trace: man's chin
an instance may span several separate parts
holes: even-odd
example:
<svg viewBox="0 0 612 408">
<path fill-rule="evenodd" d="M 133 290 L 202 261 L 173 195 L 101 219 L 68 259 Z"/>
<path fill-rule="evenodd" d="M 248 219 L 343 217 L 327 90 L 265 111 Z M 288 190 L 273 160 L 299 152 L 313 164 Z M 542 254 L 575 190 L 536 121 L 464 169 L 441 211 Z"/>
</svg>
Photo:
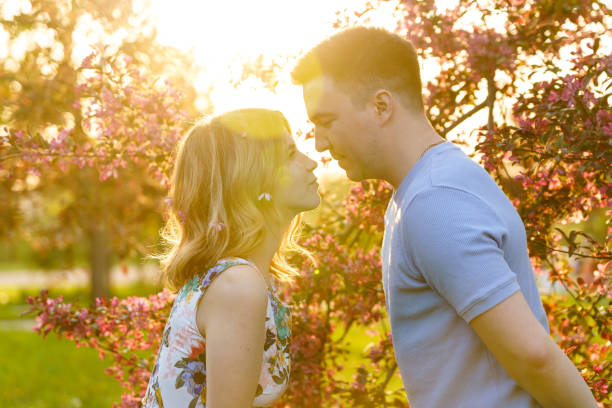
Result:
<svg viewBox="0 0 612 408">
<path fill-rule="evenodd" d="M 366 179 L 366 177 L 364 177 L 362 172 L 356 171 L 353 169 L 347 168 L 343 168 L 347 176 L 351 181 L 358 182 Z"/>
</svg>

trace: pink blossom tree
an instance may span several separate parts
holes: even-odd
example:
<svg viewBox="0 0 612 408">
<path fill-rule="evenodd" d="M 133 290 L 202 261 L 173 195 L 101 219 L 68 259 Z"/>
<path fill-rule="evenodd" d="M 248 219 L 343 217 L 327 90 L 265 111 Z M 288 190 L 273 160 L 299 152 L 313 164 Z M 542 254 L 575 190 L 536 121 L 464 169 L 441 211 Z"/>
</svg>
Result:
<svg viewBox="0 0 612 408">
<path fill-rule="evenodd" d="M 611 129 L 609 104 L 612 68 L 609 53 L 596 39 L 610 33 L 609 11 L 602 2 L 582 0 L 569 2 L 514 0 L 459 1 L 456 7 L 438 9 L 433 0 L 403 1 L 398 6 L 404 18 L 397 29 L 414 43 L 422 58 L 439 62 L 441 72 L 426 84 L 425 105 L 433 126 L 445 137 L 457 132 L 481 111 L 487 114 L 476 127 L 478 159 L 506 191 L 525 222 L 534 269 L 564 287 L 562 294 L 543 294 L 553 336 L 583 374 L 601 405 L 609 407 L 610 349 L 610 198 Z M 397 371 L 385 318 L 378 252 L 382 236 L 383 213 L 391 192 L 387 184 L 369 181 L 357 184 L 346 197 L 338 199 L 326 193 L 318 217 L 307 230 L 304 244 L 312 250 L 320 263 L 315 267 L 297 257 L 294 261 L 302 268 L 302 276 L 284 294 L 295 306 L 292 343 L 293 368 L 290 388 L 278 406 L 314 406 L 337 407 L 408 406 L 402 389 L 390 388 Z M 43 294 L 29 300 L 38 319 L 38 329 L 45 333 L 53 331 L 114 356 L 110 372 L 120 376 L 126 391 L 121 406 L 136 407 L 161 337 L 161 331 L 172 296 L 164 292 L 146 299 L 100 300 L 89 309 L 80 309 Z M 101 123 L 99 144 L 77 154 L 90 154 L 83 164 L 112 179 L 122 166 L 142 164 L 154 175 L 164 176 L 172 160 L 162 158 L 166 141 L 171 142 L 176 124 L 168 116 L 166 133 L 145 152 L 135 150 L 143 143 L 130 144 L 132 131 L 149 138 L 150 132 L 141 132 L 129 119 L 116 124 L 104 111 L 95 111 L 92 124 Z M 128 84 L 134 85 L 131 95 L 139 95 L 152 103 L 155 120 L 165 115 L 157 109 L 168 109 L 158 94 L 171 91 L 145 91 L 150 86 L 146 76 L 128 83 L 107 81 L 109 93 L 98 92 L 97 103 L 128 115 L 130 104 L 122 107 L 113 102 Z M 343 369 L 350 352 L 351 331 L 358 327 L 369 329 L 373 342 L 363 350 L 352 379 L 347 381 Z M 586 220 L 597 211 L 604 212 L 607 231 L 601 239 L 576 228 L 560 227 L 564 223 Z M 7 144 L 22 157 L 41 148 L 31 137 L 11 131 Z M 595 269 L 589 277 L 575 276 L 568 261 L 591 259 Z M 49 157 L 49 149 L 62 149 L 62 140 L 17 169 L 23 171 L 40 157 Z M 56 166 L 68 155 L 63 153 L 49 162 Z M 92 83 L 106 79 L 93 76 Z M 150 105 L 143 101 L 138 110 Z"/>
<path fill-rule="evenodd" d="M 0 62 L 0 128 L 2 156 L 0 160 L 0 203 L 3 226 L 0 239 L 10 242 L 25 240 L 38 254 L 67 253 L 66 266 L 75 260 L 69 256 L 81 245 L 87 252 L 93 297 L 107 295 L 110 288 L 109 275 L 110 263 L 141 256 L 145 247 L 156 242 L 139 231 L 156 230 L 161 221 L 159 204 L 165 194 L 159 171 L 155 173 L 154 166 L 163 166 L 163 159 L 148 157 L 149 143 L 162 143 L 170 151 L 177 136 L 185 126 L 183 110 L 193 114 L 194 90 L 187 80 L 192 69 L 190 60 L 173 49 L 155 43 L 155 31 L 144 10 L 138 10 L 132 1 L 85 1 L 77 3 L 37 0 L 23 3 L 24 7 L 13 15 L 0 15 L 0 25 L 8 34 L 9 57 Z M 185 95 L 180 98 L 163 90 L 163 78 L 171 78 Z M 161 79 L 157 81 L 149 80 L 152 88 L 135 91 L 132 82 L 140 80 L 139 76 Z M 87 49 L 97 49 L 97 56 L 88 58 L 82 65 L 80 55 Z M 28 42 L 22 53 L 18 45 L 32 38 L 45 39 Z M 140 161 L 125 161 L 128 155 L 140 155 Z M 144 144 L 142 132 L 152 132 Z M 139 141 L 139 150 L 130 148 Z M 131 144 L 120 142 L 121 137 Z"/>
</svg>

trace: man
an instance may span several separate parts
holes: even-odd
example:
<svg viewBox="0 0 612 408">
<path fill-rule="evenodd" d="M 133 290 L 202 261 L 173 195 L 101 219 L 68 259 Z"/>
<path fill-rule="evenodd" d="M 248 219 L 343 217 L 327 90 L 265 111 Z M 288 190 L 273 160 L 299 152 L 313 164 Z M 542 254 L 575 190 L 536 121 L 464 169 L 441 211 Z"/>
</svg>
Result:
<svg viewBox="0 0 612 408">
<path fill-rule="evenodd" d="M 337 34 L 318 45 L 299 61 L 292 74 L 294 82 L 302 86 L 307 113 L 315 126 L 316 149 L 320 151 L 328 150 L 353 181 L 371 178 L 384 179 L 393 185 L 394 193 L 385 215 L 385 234 L 382 251 L 384 290 L 390 319 L 395 353 L 411 407 L 417 408 L 454 407 L 597 407 L 596 403 L 587 385 L 570 361 L 551 339 L 527 251 L 524 226 L 511 203 L 488 174 L 450 142 L 446 142 L 433 130 L 424 113 L 417 56 L 412 45 L 400 37 L 380 29 L 357 27 Z"/>
</svg>

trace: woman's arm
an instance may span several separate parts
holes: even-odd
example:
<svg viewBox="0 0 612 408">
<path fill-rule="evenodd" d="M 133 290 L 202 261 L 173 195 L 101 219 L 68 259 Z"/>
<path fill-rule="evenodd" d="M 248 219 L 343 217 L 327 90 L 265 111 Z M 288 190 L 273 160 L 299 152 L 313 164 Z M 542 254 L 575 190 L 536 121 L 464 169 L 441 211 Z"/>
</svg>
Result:
<svg viewBox="0 0 612 408">
<path fill-rule="evenodd" d="M 200 303 L 197 312 L 197 326 L 206 340 L 206 373 L 207 377 L 206 404 L 208 408 L 251 408 L 256 391 L 261 368 L 265 336 L 265 320 L 267 301 L 266 283 L 256 270 L 246 265 L 237 265 L 226 270 L 211 284 Z"/>
</svg>

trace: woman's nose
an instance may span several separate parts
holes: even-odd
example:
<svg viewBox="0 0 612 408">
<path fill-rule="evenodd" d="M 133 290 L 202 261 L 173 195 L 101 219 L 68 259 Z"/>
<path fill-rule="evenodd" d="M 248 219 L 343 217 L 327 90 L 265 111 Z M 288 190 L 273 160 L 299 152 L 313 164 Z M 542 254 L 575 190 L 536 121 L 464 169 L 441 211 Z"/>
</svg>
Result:
<svg viewBox="0 0 612 408">
<path fill-rule="evenodd" d="M 316 161 L 315 161 L 309 157 L 305 156 L 307 161 L 306 162 L 306 169 L 309 171 L 313 171 L 317 166 L 318 165 Z"/>
</svg>

